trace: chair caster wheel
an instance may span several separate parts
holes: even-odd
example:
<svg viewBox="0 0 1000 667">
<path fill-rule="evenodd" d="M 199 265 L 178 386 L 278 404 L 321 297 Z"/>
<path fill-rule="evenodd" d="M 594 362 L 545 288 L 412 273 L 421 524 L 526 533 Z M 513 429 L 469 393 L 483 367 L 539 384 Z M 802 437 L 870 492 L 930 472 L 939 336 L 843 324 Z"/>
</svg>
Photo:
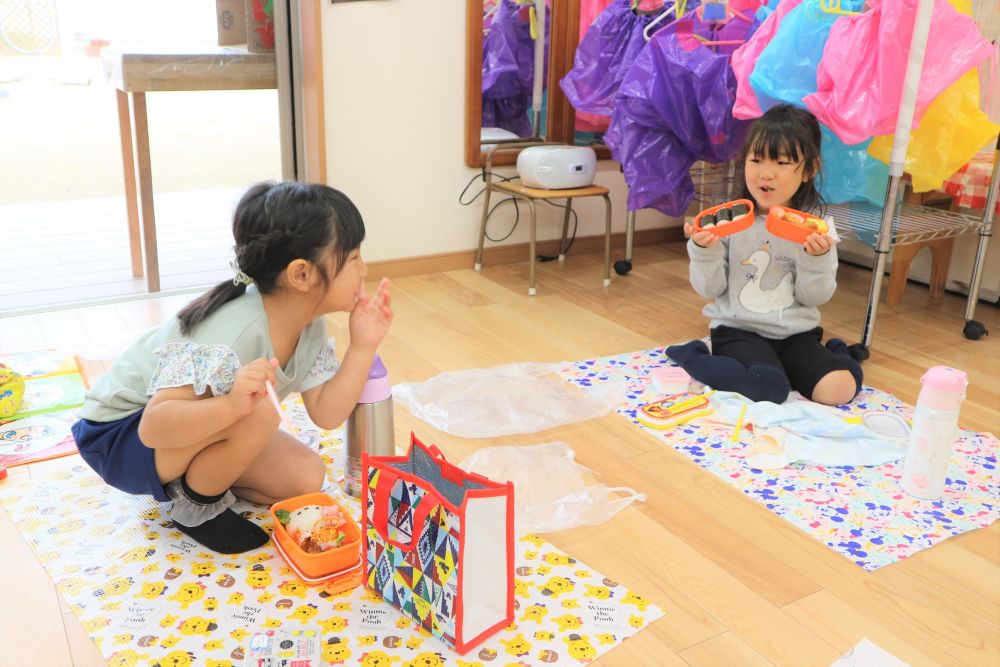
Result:
<svg viewBox="0 0 1000 667">
<path fill-rule="evenodd" d="M 632 262 L 629 260 L 619 260 L 614 263 L 613 267 L 616 273 L 623 276 L 628 274 L 632 268 Z"/>
<path fill-rule="evenodd" d="M 972 340 L 978 340 L 985 335 L 989 335 L 988 331 L 983 324 L 978 321 L 970 320 L 965 323 L 963 330 L 963 332 L 966 338 Z"/>
</svg>

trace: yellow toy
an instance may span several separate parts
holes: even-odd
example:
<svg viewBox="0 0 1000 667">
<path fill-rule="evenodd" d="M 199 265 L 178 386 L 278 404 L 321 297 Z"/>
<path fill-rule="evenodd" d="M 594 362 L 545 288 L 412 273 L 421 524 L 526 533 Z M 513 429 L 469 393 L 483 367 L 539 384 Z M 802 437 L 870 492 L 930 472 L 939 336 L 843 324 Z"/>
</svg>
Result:
<svg viewBox="0 0 1000 667">
<path fill-rule="evenodd" d="M 25 386 L 25 382 L 23 377 L 8 367 L 0 363 L 0 420 L 7 418 L 15 414 L 19 407 L 24 393 Z"/>
</svg>

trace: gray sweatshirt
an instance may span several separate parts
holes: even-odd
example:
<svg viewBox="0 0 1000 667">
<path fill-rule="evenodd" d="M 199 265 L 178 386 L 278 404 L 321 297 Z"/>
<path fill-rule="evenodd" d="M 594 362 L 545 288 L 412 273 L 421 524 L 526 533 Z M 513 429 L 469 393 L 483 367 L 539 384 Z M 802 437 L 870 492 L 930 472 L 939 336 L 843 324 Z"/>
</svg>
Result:
<svg viewBox="0 0 1000 667">
<path fill-rule="evenodd" d="M 837 254 L 835 246 L 822 256 L 809 256 L 799 244 L 772 235 L 766 228 L 765 217 L 758 215 L 750 228 L 723 238 L 711 248 L 701 248 L 689 240 L 687 247 L 690 258 L 690 280 L 696 292 L 706 300 L 715 300 L 704 307 L 703 313 L 711 319 L 711 327 L 722 325 L 751 331 L 772 339 L 781 339 L 818 327 L 820 319 L 819 306 L 829 301 L 836 289 Z M 832 231 L 834 221 L 827 219 Z"/>
</svg>

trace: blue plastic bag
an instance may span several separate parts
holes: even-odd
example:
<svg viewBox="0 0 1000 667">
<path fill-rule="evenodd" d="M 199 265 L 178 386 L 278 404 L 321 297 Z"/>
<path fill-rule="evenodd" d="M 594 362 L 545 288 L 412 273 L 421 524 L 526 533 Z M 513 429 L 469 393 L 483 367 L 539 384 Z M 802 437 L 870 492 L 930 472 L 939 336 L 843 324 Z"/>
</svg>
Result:
<svg viewBox="0 0 1000 667">
<path fill-rule="evenodd" d="M 632 0 L 614 0 L 595 20 L 579 44 L 574 57 L 574 66 L 560 82 L 560 86 L 576 110 L 610 117 L 614 104 L 614 96 L 633 62 L 646 43 L 643 32 L 654 19 L 662 13 L 652 14 L 636 14 L 632 9 Z M 666 26 L 671 19 L 664 19 L 657 26 Z"/>
<path fill-rule="evenodd" d="M 817 179 L 817 189 L 826 202 L 835 204 L 853 201 L 866 201 L 879 206 L 883 205 L 888 179 L 888 166 L 870 155 L 867 149 L 872 140 L 850 146 L 843 143 L 828 127 L 821 125 L 822 141 L 821 146 L 822 166 Z"/>
<path fill-rule="evenodd" d="M 750 85 L 763 111 L 782 102 L 804 107 L 803 98 L 817 90 L 817 69 L 833 24 L 840 16 L 821 11 L 818 0 L 805 0 L 784 17 L 774 37 L 759 55 L 749 79 Z"/>
<path fill-rule="evenodd" d="M 749 122 L 735 119 L 731 114 L 737 82 L 729 64 L 729 54 L 736 46 L 707 47 L 691 35 L 714 40 L 744 40 L 759 24 L 734 18 L 722 26 L 702 21 L 693 12 L 657 33 L 636 59 L 619 88 L 610 126 L 604 138 L 615 160 L 621 163 L 628 186 L 628 210 L 654 208 L 668 215 L 682 215 L 693 199 L 694 189 L 689 170 L 695 161 L 724 162 L 739 154 Z"/>
</svg>

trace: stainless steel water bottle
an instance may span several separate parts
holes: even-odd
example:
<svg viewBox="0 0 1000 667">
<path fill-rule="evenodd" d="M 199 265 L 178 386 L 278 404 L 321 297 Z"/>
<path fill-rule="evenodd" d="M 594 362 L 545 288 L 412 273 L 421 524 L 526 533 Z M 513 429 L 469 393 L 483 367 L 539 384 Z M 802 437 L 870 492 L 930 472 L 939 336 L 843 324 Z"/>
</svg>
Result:
<svg viewBox="0 0 1000 667">
<path fill-rule="evenodd" d="M 386 368 L 377 354 L 374 359 L 367 379 L 356 406 L 346 421 L 345 428 L 346 434 L 343 489 L 348 494 L 357 497 L 361 495 L 362 484 L 361 475 L 361 456 L 363 451 L 371 455 L 382 456 L 395 454 L 393 405 L 391 386 Z"/>
</svg>

